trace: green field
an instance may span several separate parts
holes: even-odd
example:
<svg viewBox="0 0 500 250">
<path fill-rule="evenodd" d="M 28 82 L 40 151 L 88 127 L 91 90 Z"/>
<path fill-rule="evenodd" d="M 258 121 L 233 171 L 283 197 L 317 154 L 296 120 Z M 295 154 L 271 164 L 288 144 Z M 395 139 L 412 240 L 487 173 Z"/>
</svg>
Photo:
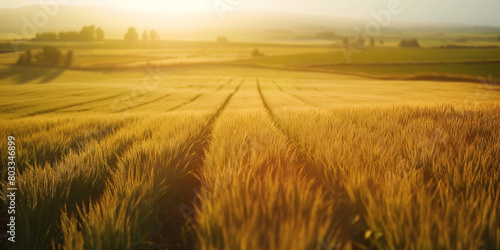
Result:
<svg viewBox="0 0 500 250">
<path fill-rule="evenodd" d="M 73 50 L 76 56 L 72 67 L 79 69 L 94 69 L 98 70 L 108 67 L 128 67 L 143 66 L 147 63 L 176 64 L 180 64 L 206 62 L 225 62 L 251 58 L 250 54 L 253 49 L 257 47 L 265 51 L 267 56 L 280 56 L 301 53 L 324 53 L 332 50 L 326 47 L 305 45 L 301 46 L 294 45 L 272 44 L 240 43 L 219 44 L 214 42 L 185 42 L 171 41 L 137 42 L 133 43 L 115 40 L 89 43 L 77 42 L 38 42 L 20 43 L 18 47 L 18 52 L 13 51 L 12 45 L 5 43 L 0 43 L 0 51 L 4 51 L 9 53 L 0 53 L 0 64 L 8 65 L 15 63 L 20 53 L 30 49 L 34 52 L 38 51 L 44 46 L 49 45 L 56 46 L 63 51 Z"/>
<path fill-rule="evenodd" d="M 500 77 L 500 63 L 430 63 L 424 64 L 384 64 L 356 65 L 328 65 L 315 67 L 315 69 L 323 70 L 342 73 L 349 73 L 369 76 L 370 77 L 390 79 L 400 78 L 409 80 L 421 77 L 420 79 L 431 79 L 434 75 L 436 80 L 442 78 L 449 81 L 449 80 L 479 82 L 487 82 L 490 76 L 497 81 Z M 447 76 L 445 78 L 441 76 Z"/>
<path fill-rule="evenodd" d="M 296 69 L 321 70 L 375 77 L 386 79 L 416 79 L 439 80 L 435 75 L 440 75 L 442 80 L 460 80 L 472 82 L 478 82 L 480 78 L 487 78 L 491 76 L 497 82 L 500 78 L 500 48 L 401 48 L 390 46 L 358 49 L 354 48 L 343 51 L 343 49 L 317 45 L 291 45 L 244 43 L 231 43 L 224 45 L 213 42 L 184 42 L 166 41 L 127 43 L 120 41 L 107 41 L 98 43 L 46 43 L 39 42 L 23 44 L 18 47 L 22 50 L 30 48 L 36 53 L 43 45 L 54 45 L 60 47 L 63 52 L 70 50 L 75 51 L 75 57 L 72 68 L 84 70 L 127 69 L 140 69 L 151 63 L 166 65 L 203 64 L 233 64 L 264 67 Z M 0 65 L 11 65 L 15 63 L 21 52 L 0 54 Z M 254 58 L 249 54 L 255 47 L 265 56 Z M 1 44 L 0 48 L 7 51 L 13 48 L 8 44 Z"/>
<path fill-rule="evenodd" d="M 389 47 L 384 47 L 359 49 L 353 48 L 345 50 L 339 49 L 326 53 L 313 53 L 277 56 L 246 60 L 244 63 L 261 66 L 280 67 L 302 69 L 332 71 L 332 72 L 353 74 L 384 79 L 398 79 L 459 80 L 477 82 L 490 76 L 497 81 L 500 77 L 500 49 L 494 48 L 470 48 L 466 49 L 432 48 L 420 48 L 416 49 Z"/>
<path fill-rule="evenodd" d="M 434 49 L 412 48 L 397 48 L 393 47 L 387 48 L 383 48 L 347 49 L 348 52 L 352 52 L 351 61 L 348 62 L 344 52 L 340 49 L 327 53 L 312 53 L 275 57 L 263 58 L 252 61 L 257 64 L 274 65 L 309 65 L 332 64 L 342 64 L 351 63 L 355 64 L 384 63 L 401 63 L 446 62 L 457 62 L 472 61 L 476 62 L 491 61 L 498 61 L 500 57 L 500 49 L 450 49 L 438 48 Z"/>
</svg>

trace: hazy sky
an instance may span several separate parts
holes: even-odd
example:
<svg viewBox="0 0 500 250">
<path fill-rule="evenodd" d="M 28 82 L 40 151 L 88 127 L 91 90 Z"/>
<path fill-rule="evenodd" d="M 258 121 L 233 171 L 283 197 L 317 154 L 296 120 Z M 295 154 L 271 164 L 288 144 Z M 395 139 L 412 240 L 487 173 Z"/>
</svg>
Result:
<svg viewBox="0 0 500 250">
<path fill-rule="evenodd" d="M 263 10 L 310 13 L 335 16 L 348 17 L 370 18 L 370 12 L 386 9 L 389 1 L 400 1 L 403 9 L 402 13 L 394 16 L 394 20 L 402 20 L 422 22 L 447 22 L 479 25 L 500 26 L 500 0 L 0 0 L 0 8 L 17 7 L 42 3 L 48 4 L 56 2 L 67 3 L 66 5 L 96 5 L 129 10 L 153 10 L 158 11 L 162 10 L 183 11 L 214 11 L 214 4 L 221 6 L 231 6 L 235 11 L 256 10 Z M 233 7 L 229 3 L 236 3 Z"/>
</svg>

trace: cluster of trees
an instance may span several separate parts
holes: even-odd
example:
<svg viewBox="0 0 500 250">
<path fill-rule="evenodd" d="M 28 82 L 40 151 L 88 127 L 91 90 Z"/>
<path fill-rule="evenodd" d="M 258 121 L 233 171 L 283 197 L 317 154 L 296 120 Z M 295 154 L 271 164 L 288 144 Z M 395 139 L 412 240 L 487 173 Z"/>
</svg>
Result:
<svg viewBox="0 0 500 250">
<path fill-rule="evenodd" d="M 41 65 L 50 66 L 54 67 L 62 64 L 62 66 L 66 67 L 70 67 L 73 61 L 74 55 L 73 51 L 69 50 L 66 54 L 63 54 L 60 49 L 54 46 L 44 46 L 41 52 L 33 56 L 30 50 L 25 51 L 24 53 L 20 55 L 16 63 L 18 65 L 33 65 L 33 57 L 36 62 L 36 64 Z"/>
<path fill-rule="evenodd" d="M 403 47 L 418 48 L 421 46 L 416 38 L 411 39 L 411 38 L 409 39 L 402 39 L 400 43 L 399 42 L 399 47 Z"/>
<path fill-rule="evenodd" d="M 373 37 L 369 37 L 369 41 L 366 41 L 364 37 L 363 39 L 363 36 L 356 36 L 352 39 L 351 39 L 348 37 L 343 37 L 342 42 L 344 47 L 354 46 L 355 47 L 360 48 L 364 48 L 366 43 L 368 42 L 370 47 L 374 47 L 376 44 L 376 42 L 374 38 Z M 380 40 L 380 44 L 384 45 L 384 42 L 381 38 Z"/>
<path fill-rule="evenodd" d="M 147 30 L 144 30 L 142 37 L 144 41 L 151 40 L 149 41 L 154 41 L 159 40 L 159 36 L 156 31 L 156 30 L 153 29 L 148 32 Z"/>
<path fill-rule="evenodd" d="M 256 48 L 252 51 L 251 56 L 254 57 L 261 57 L 265 55 L 261 53 L 258 49 L 259 48 Z"/>
<path fill-rule="evenodd" d="M 86 41 L 103 40 L 105 36 L 103 30 L 99 27 L 96 28 L 94 25 L 84 26 L 79 32 L 73 31 L 61 32 L 57 33 L 55 32 L 51 32 L 37 33 L 34 40 L 45 40 L 51 41 L 55 40 L 70 41 Z"/>
<path fill-rule="evenodd" d="M 44 40 L 49 41 L 58 40 L 58 36 L 56 32 L 46 32 L 42 33 L 36 33 L 35 40 Z"/>
<path fill-rule="evenodd" d="M 142 36 L 142 40 L 147 41 L 154 41 L 159 40 L 160 37 L 159 36 L 156 30 L 153 29 L 149 31 L 145 30 L 144 29 Z M 138 41 L 139 39 L 139 35 L 135 27 L 130 27 L 127 31 L 125 35 L 124 34 L 124 39 L 127 41 Z"/>
<path fill-rule="evenodd" d="M 218 42 L 216 43 L 228 43 L 229 41 L 229 39 L 227 37 L 223 36 L 219 36 L 216 41 Z"/>
<path fill-rule="evenodd" d="M 20 54 L 16 63 L 16 65 L 30 65 L 32 61 L 32 54 L 30 50 L 28 50 L 23 53 L 24 54 Z"/>
</svg>

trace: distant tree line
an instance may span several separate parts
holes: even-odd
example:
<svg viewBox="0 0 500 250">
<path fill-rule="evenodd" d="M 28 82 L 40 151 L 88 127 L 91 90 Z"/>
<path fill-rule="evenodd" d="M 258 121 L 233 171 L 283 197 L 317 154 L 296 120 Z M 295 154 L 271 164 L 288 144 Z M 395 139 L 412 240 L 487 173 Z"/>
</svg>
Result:
<svg viewBox="0 0 500 250">
<path fill-rule="evenodd" d="M 142 36 L 142 40 L 145 41 L 156 41 L 160 38 L 156 30 L 152 29 L 153 30 L 144 30 Z M 139 39 L 139 35 L 135 27 L 129 27 L 125 35 L 124 34 L 124 39 L 127 41 L 138 41 Z"/>
<path fill-rule="evenodd" d="M 51 32 L 37 33 L 34 40 L 51 41 L 57 40 L 66 41 L 86 41 L 103 40 L 105 36 L 103 30 L 99 27 L 96 28 L 93 24 L 89 26 L 84 26 L 79 32 L 73 31 L 68 31 L 64 32 L 64 31 L 58 33 L 56 32 Z"/>
<path fill-rule="evenodd" d="M 337 38 L 337 36 L 335 32 L 327 31 L 328 32 L 323 32 L 316 34 L 316 37 L 320 39 L 333 39 Z"/>
<path fill-rule="evenodd" d="M 54 46 L 44 46 L 41 52 L 37 54 L 33 55 L 30 49 L 21 54 L 20 55 L 15 65 L 22 65 L 26 66 L 35 64 L 38 65 L 50 66 L 54 67 L 59 66 L 70 67 L 73 61 L 74 55 L 73 51 L 69 50 L 66 54 L 63 54 L 60 49 Z"/>
<path fill-rule="evenodd" d="M 356 36 L 353 38 L 351 38 L 346 36 L 342 38 L 342 43 L 343 47 L 347 47 L 351 46 L 359 48 L 364 48 L 366 43 L 368 42 L 370 47 L 374 47 L 376 44 L 375 38 L 373 37 L 368 37 L 369 41 L 368 41 L 362 36 Z M 384 45 L 384 42 L 381 38 L 380 40 L 380 44 Z"/>
<path fill-rule="evenodd" d="M 421 46 L 416 38 L 409 39 L 402 39 L 400 43 L 399 42 L 399 47 L 403 47 L 418 48 Z"/>
</svg>

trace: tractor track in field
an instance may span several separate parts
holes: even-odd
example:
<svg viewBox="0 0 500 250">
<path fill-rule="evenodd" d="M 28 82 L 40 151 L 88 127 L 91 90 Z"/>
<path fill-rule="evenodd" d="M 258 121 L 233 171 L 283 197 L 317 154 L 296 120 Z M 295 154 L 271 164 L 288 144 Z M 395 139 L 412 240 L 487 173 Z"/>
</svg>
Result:
<svg viewBox="0 0 500 250">
<path fill-rule="evenodd" d="M 312 87 L 314 86 L 307 85 L 307 87 L 308 89 L 320 92 L 320 90 L 316 87 Z M 295 79 L 296 84 L 298 84 L 304 86 L 304 83 L 302 81 L 296 80 Z"/>
<path fill-rule="evenodd" d="M 102 162 L 106 166 L 102 173 L 102 174 L 86 177 L 89 178 L 94 178 L 89 183 L 94 183 L 92 186 L 93 191 L 87 190 L 83 191 L 72 187 L 77 182 L 69 181 L 67 184 L 67 188 L 72 194 L 78 196 L 70 200 L 65 201 L 64 204 L 65 209 L 62 208 L 56 211 L 51 215 L 58 219 L 53 221 L 53 225 L 49 226 L 47 232 L 56 242 L 60 242 L 60 236 L 58 232 L 52 231 L 60 221 L 60 217 L 63 211 L 65 210 L 72 214 L 76 214 L 78 206 L 88 206 L 92 200 L 97 200 L 104 192 L 107 185 L 107 181 L 109 177 L 107 170 L 111 169 L 116 166 L 119 158 L 131 148 L 133 147 L 135 143 L 133 137 L 127 137 L 124 142 L 122 147 L 118 148 L 113 154 L 109 154 Z M 54 170 L 56 175 L 62 178 L 60 174 L 64 174 L 67 168 L 71 167 L 75 168 L 92 167 L 97 167 L 95 166 L 90 166 L 85 164 L 85 157 L 95 155 L 95 151 L 106 146 L 105 142 L 100 142 L 117 135 L 124 129 L 133 125 L 133 123 L 137 121 L 133 120 L 128 123 L 123 123 L 111 130 L 105 129 L 106 133 L 99 141 L 95 147 L 89 148 L 85 146 L 80 148 L 76 153 L 77 154 L 76 159 L 67 159 L 65 154 L 58 160 L 56 164 L 51 166 Z M 54 200 L 61 199 L 65 199 L 66 193 L 55 193 L 56 195 L 49 198 Z M 142 131 L 143 137 L 148 137 L 147 128 Z M 58 178 L 52 178 L 47 185 L 51 185 L 53 181 L 57 181 Z M 19 178 L 23 178 L 22 174 Z"/>
<path fill-rule="evenodd" d="M 51 151 L 41 162 L 39 161 L 24 160 L 23 164 L 19 164 L 20 174 L 24 171 L 26 164 L 35 166 L 36 165 L 42 166 L 47 163 L 53 168 L 58 165 L 62 164 L 63 159 L 69 152 L 73 152 L 77 154 L 81 154 L 88 144 L 95 140 L 100 141 L 104 140 L 110 136 L 116 133 L 128 124 L 124 122 L 117 125 L 104 124 L 98 125 L 95 129 L 91 130 L 84 136 L 78 139 L 78 141 L 74 141 L 68 144 L 66 144 L 59 150 L 55 151 Z M 37 131 L 34 135 L 39 133 L 58 132 L 57 130 L 61 128 L 65 124 L 59 124 L 58 126 L 54 126 L 49 129 L 42 131 Z M 36 156 L 39 152 L 34 146 L 32 142 L 25 143 Z M 85 124 L 81 124 L 74 129 L 82 129 L 79 127 L 85 126 Z M 64 131 L 59 131 L 59 133 L 64 133 Z M 49 152 L 42 151 L 43 152 L 47 153 Z"/>
<path fill-rule="evenodd" d="M 228 104 L 231 100 L 234 95 L 238 92 L 242 84 L 244 83 L 245 79 L 243 79 L 240 83 L 230 95 L 229 95 L 221 106 L 212 117 L 208 122 L 209 126 L 211 126 L 224 110 Z"/>
<path fill-rule="evenodd" d="M 198 90 L 200 90 L 207 87 L 207 85 L 201 85 L 203 84 L 211 81 L 212 79 L 209 78 L 207 79 L 201 83 L 201 84 L 198 88 Z M 214 83 L 215 85 L 219 83 L 222 79 L 218 78 L 220 79 L 216 79 Z"/>
<path fill-rule="evenodd" d="M 203 88 L 206 86 L 202 85 L 210 81 L 212 79 L 210 78 L 203 78 L 199 83 L 195 83 L 191 84 L 188 86 L 186 87 L 188 88 L 192 88 L 197 87 L 198 89 L 198 90 Z"/>
<path fill-rule="evenodd" d="M 167 98 L 173 94 L 171 93 L 164 95 L 158 98 L 148 101 L 135 105 L 131 107 L 124 108 L 117 111 L 115 112 L 117 113 L 130 110 L 136 108 L 148 105 L 162 100 L 166 98 Z"/>
<path fill-rule="evenodd" d="M 311 101 L 305 100 L 305 99 L 298 96 L 294 94 L 287 92 L 283 92 L 295 98 L 305 104 L 310 106 L 319 107 L 315 104 L 310 102 Z"/>
<path fill-rule="evenodd" d="M 298 156 L 299 165 L 309 166 L 313 166 L 317 164 L 312 162 L 306 154 L 306 153 L 302 151 L 298 145 L 298 143 L 290 134 L 286 132 L 285 128 L 281 125 L 273 111 L 270 107 L 266 99 L 260 86 L 260 82 L 257 78 L 256 83 L 257 81 L 257 87 L 259 94 L 260 97 L 265 109 L 270 119 L 274 125 L 285 137 L 288 143 L 297 154 Z"/>
<path fill-rule="evenodd" d="M 294 98 L 307 105 L 311 106 L 318 107 L 317 105 L 306 100 L 294 94 L 290 93 L 289 92 L 284 90 L 276 83 L 274 79 L 272 79 L 272 81 L 277 88 L 282 92 Z"/>
<path fill-rule="evenodd" d="M 29 107 L 32 107 L 36 105 L 35 100 L 31 101 L 25 102 L 19 102 L 11 103 L 0 105 L 0 109 L 2 109 L 2 111 L 13 111 Z M 13 96 L 22 96 L 22 95 L 34 93 L 36 91 L 31 91 L 27 92 L 16 94 Z M 58 98 L 67 97 L 67 95 L 57 95 L 53 96 L 45 97 L 46 98 Z M 88 92 L 93 92 L 91 91 L 84 91 L 78 94 L 84 94 L 84 93 L 88 94 Z M 20 104 L 24 104 L 21 106 L 16 106 L 18 107 L 15 106 Z M 9 107 L 13 107 L 14 108 L 9 108 Z"/>
<path fill-rule="evenodd" d="M 276 87 L 282 92 L 284 92 L 282 88 L 280 88 L 282 87 L 278 85 L 274 79 L 271 79 L 271 80 Z"/>
<path fill-rule="evenodd" d="M 166 112 L 169 112 L 177 110 L 183 107 L 184 106 L 189 104 L 195 101 L 205 94 L 198 94 L 189 100 L 176 106 L 172 108 L 167 110 Z M 143 106 L 159 101 L 171 95 L 172 94 L 168 94 L 164 96 L 148 102 L 142 103 L 133 107 L 128 108 L 117 111 L 117 112 L 121 112 L 127 110 L 128 110 L 142 106 Z M 232 82 L 233 79 L 230 79 L 228 82 L 218 87 L 217 91 L 224 86 Z M 204 82 L 208 81 L 208 79 L 206 79 Z M 237 88 L 239 89 L 239 85 Z"/>
<path fill-rule="evenodd" d="M 167 110 L 166 112 L 169 112 L 177 110 L 184 106 L 189 104 L 195 101 L 205 94 L 198 94 L 189 100 L 172 108 Z M 233 79 L 232 79 L 228 82 L 219 86 L 216 91 L 217 91 L 226 85 L 230 83 Z M 216 81 L 218 82 L 222 80 L 223 79 L 220 79 Z"/>
<path fill-rule="evenodd" d="M 27 91 L 19 93 L 12 95 L 15 96 L 20 96 L 33 93 L 38 93 L 35 91 Z"/>
<path fill-rule="evenodd" d="M 1 112 L 11 112 L 28 108 L 35 106 L 35 105 L 26 104 L 22 105 L 22 104 L 17 103 L 15 104 L 14 104 L 7 105 L 12 107 L 6 107 L 8 106 L 2 107 L 1 108 Z M 17 105 L 19 106 L 14 106 Z"/>
<path fill-rule="evenodd" d="M 284 135 L 287 142 L 297 154 L 298 161 L 299 165 L 306 166 L 305 171 L 304 171 L 308 178 L 314 181 L 315 187 L 323 186 L 323 181 L 317 178 L 317 170 L 326 167 L 320 162 L 315 161 L 308 153 L 304 151 L 300 145 L 300 140 L 296 139 L 289 133 L 287 131 L 285 127 L 279 120 L 277 116 L 272 109 L 267 101 L 261 88 L 259 80 L 257 78 L 257 86 L 259 94 L 265 109 L 269 116 L 269 117 L 276 128 Z M 307 106 L 314 106 L 303 101 Z M 299 100 L 299 98 L 295 97 Z"/>
<path fill-rule="evenodd" d="M 111 136 L 118 133 L 122 129 L 130 125 L 131 124 L 123 122 L 118 125 L 100 125 L 98 130 L 90 132 L 88 135 L 81 140 L 75 143 L 68 145 L 63 152 L 59 155 L 57 155 L 55 161 L 50 163 L 53 168 L 60 160 L 64 160 L 64 156 L 69 152 L 72 151 L 78 154 L 81 154 L 88 144 L 95 140 L 99 141 L 99 142 L 104 140 Z"/>
<path fill-rule="evenodd" d="M 120 96 L 123 94 L 119 94 L 119 95 L 108 96 L 108 97 L 96 99 L 89 101 L 82 102 L 78 103 L 71 104 L 63 106 L 35 112 L 22 116 L 20 117 L 23 118 L 37 115 L 44 114 L 54 112 L 65 109 L 79 106 L 89 104 L 98 102 L 112 99 Z"/>
<path fill-rule="evenodd" d="M 174 111 L 197 100 L 198 99 L 202 96 L 203 96 L 203 94 L 199 94 L 195 96 L 189 100 L 172 108 L 167 110 L 166 112 L 169 112 Z"/>
<path fill-rule="evenodd" d="M 293 138 L 279 122 L 276 115 L 270 107 L 261 89 L 259 80 L 257 78 L 257 85 L 260 96 L 264 106 L 272 122 L 285 137 L 288 143 L 297 154 L 298 161 L 299 165 L 306 166 L 304 169 L 304 173 L 308 179 L 312 180 L 315 188 L 323 188 L 321 187 L 327 183 L 320 176 L 318 179 L 318 170 L 321 171 L 321 169 L 327 167 L 323 163 L 314 161 L 300 146 L 299 141 Z M 348 232 L 352 230 L 356 230 L 351 223 L 353 222 L 348 218 L 352 218 L 356 215 L 349 205 L 342 203 L 336 208 L 336 212 L 339 216 L 339 222 L 342 228 L 343 232 Z M 363 234 L 357 234 L 352 240 L 358 244 L 363 245 L 370 245 L 365 238 Z M 341 187 L 333 197 L 330 191 L 326 191 L 327 197 L 326 199 L 335 199 L 346 192 Z M 348 237 L 348 233 L 346 235 L 342 237 Z"/>
<path fill-rule="evenodd" d="M 235 78 L 231 78 L 229 81 L 224 84 L 220 85 L 216 90 L 217 91 L 221 90 L 222 88 L 231 83 L 234 79 Z"/>
<path fill-rule="evenodd" d="M 194 249 L 195 245 L 195 235 L 192 229 L 192 222 L 184 217 L 180 209 L 180 205 L 189 205 L 194 209 L 193 204 L 197 194 L 197 189 L 201 184 L 199 180 L 196 176 L 196 172 L 203 166 L 206 150 L 209 144 L 213 126 L 224 111 L 234 96 L 239 90 L 245 79 L 243 79 L 237 87 L 226 98 L 219 108 L 212 114 L 199 134 L 185 142 L 181 148 L 188 148 L 184 154 L 186 156 L 192 156 L 187 167 L 187 172 L 192 174 L 187 175 L 184 179 L 180 180 L 177 186 L 182 187 L 179 198 L 171 207 L 167 208 L 170 219 L 162 217 L 161 221 L 168 221 L 167 225 L 163 225 L 161 231 L 161 235 L 170 235 L 169 242 L 157 246 L 164 249 L 166 244 L 171 249 Z M 188 233 L 182 233 L 187 227 Z"/>
</svg>

